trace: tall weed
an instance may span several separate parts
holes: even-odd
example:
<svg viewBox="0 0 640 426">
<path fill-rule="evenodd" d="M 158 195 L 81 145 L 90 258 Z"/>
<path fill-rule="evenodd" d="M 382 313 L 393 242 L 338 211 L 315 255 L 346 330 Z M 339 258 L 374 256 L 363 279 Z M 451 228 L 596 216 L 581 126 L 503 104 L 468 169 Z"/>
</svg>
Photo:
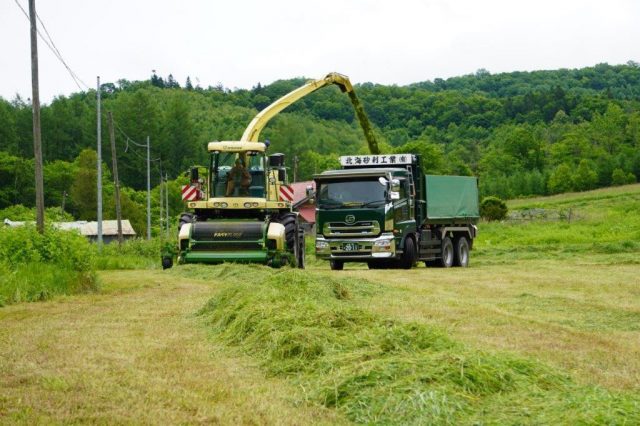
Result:
<svg viewBox="0 0 640 426">
<path fill-rule="evenodd" d="M 57 294 L 70 294 L 97 290 L 98 286 L 97 278 L 94 271 L 94 253 L 91 244 L 78 233 L 47 228 L 43 234 L 38 233 L 34 226 L 28 225 L 11 229 L 7 227 L 0 228 L 0 305 L 28 301 L 46 300 Z"/>
</svg>

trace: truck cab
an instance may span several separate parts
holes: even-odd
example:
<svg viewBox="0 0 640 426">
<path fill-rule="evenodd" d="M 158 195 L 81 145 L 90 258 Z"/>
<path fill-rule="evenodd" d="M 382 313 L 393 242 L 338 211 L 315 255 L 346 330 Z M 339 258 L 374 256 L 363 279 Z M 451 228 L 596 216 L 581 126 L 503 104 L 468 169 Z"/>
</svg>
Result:
<svg viewBox="0 0 640 426">
<path fill-rule="evenodd" d="M 478 220 L 477 203 L 477 179 L 472 177 L 450 176 L 425 176 L 420 169 L 420 157 L 410 154 L 341 156 L 342 169 L 329 171 L 314 176 L 316 187 L 316 256 L 320 259 L 329 260 L 332 270 L 341 270 L 346 262 L 366 262 L 370 269 L 401 267 L 409 269 L 420 260 L 431 266 L 466 266 L 477 229 L 474 224 Z"/>
</svg>

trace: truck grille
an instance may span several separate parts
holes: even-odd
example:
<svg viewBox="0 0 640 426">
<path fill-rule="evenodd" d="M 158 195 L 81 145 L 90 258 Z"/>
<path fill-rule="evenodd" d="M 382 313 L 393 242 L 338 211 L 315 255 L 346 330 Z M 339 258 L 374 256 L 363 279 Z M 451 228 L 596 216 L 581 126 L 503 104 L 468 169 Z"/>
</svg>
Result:
<svg viewBox="0 0 640 426">
<path fill-rule="evenodd" d="M 328 222 L 323 225 L 323 235 L 326 237 L 372 237 L 380 234 L 380 224 L 376 221 L 362 221 L 351 224 L 347 224 L 343 222 Z"/>
</svg>

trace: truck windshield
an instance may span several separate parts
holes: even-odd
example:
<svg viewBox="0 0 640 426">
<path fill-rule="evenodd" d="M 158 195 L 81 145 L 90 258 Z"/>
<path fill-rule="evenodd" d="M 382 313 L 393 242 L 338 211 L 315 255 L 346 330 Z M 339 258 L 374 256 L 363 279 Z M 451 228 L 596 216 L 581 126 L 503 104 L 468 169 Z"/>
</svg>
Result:
<svg viewBox="0 0 640 426">
<path fill-rule="evenodd" d="M 265 180 L 264 163 L 264 153 L 260 152 L 217 152 L 212 154 L 211 159 L 211 179 L 212 197 L 257 197 L 264 198 L 264 184 Z"/>
<path fill-rule="evenodd" d="M 379 182 L 377 177 L 369 179 L 356 181 L 348 180 L 335 180 L 320 182 L 319 196 L 318 201 L 320 207 L 325 208 L 352 207 L 360 207 L 367 206 L 376 207 L 386 202 L 386 187 Z"/>
</svg>

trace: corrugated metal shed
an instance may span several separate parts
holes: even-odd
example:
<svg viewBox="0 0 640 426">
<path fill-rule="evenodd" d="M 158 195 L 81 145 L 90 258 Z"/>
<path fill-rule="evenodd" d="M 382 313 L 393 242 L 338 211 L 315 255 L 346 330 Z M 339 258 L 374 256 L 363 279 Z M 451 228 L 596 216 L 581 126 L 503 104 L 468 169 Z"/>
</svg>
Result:
<svg viewBox="0 0 640 426">
<path fill-rule="evenodd" d="M 72 222 L 55 222 L 51 225 L 62 230 L 75 230 L 79 231 L 81 235 L 88 237 L 97 237 L 97 221 L 87 222 L 89 221 L 76 221 Z M 103 236 L 117 236 L 117 220 L 102 220 Z M 128 237 L 132 237 L 136 235 L 135 231 L 128 220 L 122 220 L 122 228 L 123 236 Z M 4 219 L 4 224 L 11 227 L 24 226 L 27 222 L 21 221 L 12 221 L 8 219 Z M 33 224 L 35 222 L 29 222 Z"/>
</svg>

